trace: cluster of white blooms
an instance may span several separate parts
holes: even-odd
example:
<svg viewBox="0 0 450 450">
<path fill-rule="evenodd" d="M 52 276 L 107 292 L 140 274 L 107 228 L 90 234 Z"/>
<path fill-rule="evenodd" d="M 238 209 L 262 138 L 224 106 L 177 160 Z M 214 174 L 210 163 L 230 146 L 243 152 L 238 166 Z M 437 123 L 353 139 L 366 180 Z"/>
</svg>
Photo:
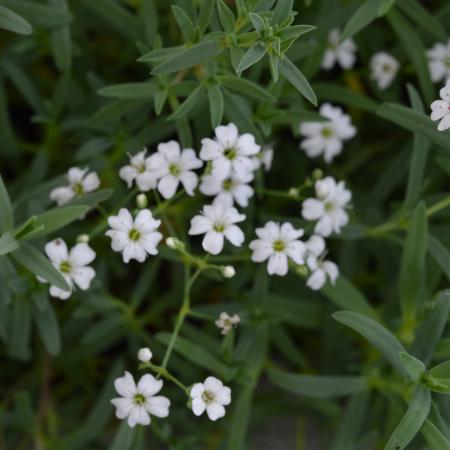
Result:
<svg viewBox="0 0 450 450">
<path fill-rule="evenodd" d="M 434 121 L 440 121 L 437 127 L 439 131 L 444 131 L 450 128 L 450 80 L 447 80 L 446 85 L 440 89 L 440 94 L 441 100 L 434 101 L 431 105 L 431 119 Z"/>
<path fill-rule="evenodd" d="M 59 298 L 64 300 L 70 297 L 75 287 L 77 287 L 82 290 L 87 290 L 95 276 L 95 270 L 88 265 L 95 259 L 96 254 L 87 243 L 78 243 L 69 251 L 65 242 L 62 239 L 59 238 L 47 243 L 45 247 L 45 251 L 52 264 L 62 275 L 70 287 L 69 291 L 63 290 L 56 286 L 51 285 L 49 291 L 51 296 Z M 44 278 L 38 277 L 39 281 L 45 282 Z"/>
<path fill-rule="evenodd" d="M 400 65 L 396 58 L 386 52 L 379 52 L 372 56 L 370 63 L 371 74 L 371 78 L 376 82 L 379 89 L 383 90 L 389 87 L 389 86 L 395 78 L 400 66 Z"/>
<path fill-rule="evenodd" d="M 356 46 L 354 42 L 351 38 L 345 40 L 341 43 L 341 34 L 339 29 L 333 29 L 328 36 L 328 41 L 321 65 L 323 69 L 328 70 L 332 69 L 337 62 L 343 69 L 348 69 L 352 67 L 356 60 L 355 51 L 356 53 Z"/>
<path fill-rule="evenodd" d="M 432 81 L 436 82 L 449 79 L 450 77 L 450 38 L 447 44 L 441 43 L 436 43 L 431 49 L 427 50 L 427 54 L 429 65 L 429 69 Z"/>
<path fill-rule="evenodd" d="M 240 318 L 239 316 L 235 314 L 231 316 L 227 313 L 226 312 L 222 312 L 219 317 L 219 319 L 215 321 L 215 325 L 221 330 L 221 334 L 225 335 L 228 334 L 231 329 L 237 326 L 240 322 Z"/>
<path fill-rule="evenodd" d="M 82 169 L 77 167 L 73 167 L 68 170 L 66 177 L 69 184 L 66 186 L 57 187 L 50 192 L 50 199 L 57 202 L 58 205 L 63 205 L 69 202 L 75 198 L 80 197 L 85 194 L 96 190 L 100 185 L 100 181 L 96 172 L 88 172 L 88 168 Z"/>
<path fill-rule="evenodd" d="M 335 156 L 341 153 L 343 146 L 343 142 L 354 137 L 356 133 L 356 129 L 351 123 L 350 116 L 344 113 L 340 107 L 333 107 L 330 103 L 326 103 L 320 106 L 320 115 L 330 120 L 319 122 L 305 122 L 301 123 L 299 128 L 300 134 L 308 137 L 300 143 L 300 148 L 304 150 L 309 158 L 316 157 L 323 154 L 325 162 L 330 163 Z"/>
</svg>

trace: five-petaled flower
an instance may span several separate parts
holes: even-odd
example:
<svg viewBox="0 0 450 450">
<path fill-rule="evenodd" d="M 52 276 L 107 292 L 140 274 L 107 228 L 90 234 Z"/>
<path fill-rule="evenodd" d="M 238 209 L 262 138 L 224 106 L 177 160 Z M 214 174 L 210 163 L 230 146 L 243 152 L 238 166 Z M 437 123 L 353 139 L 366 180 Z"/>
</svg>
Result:
<svg viewBox="0 0 450 450">
<path fill-rule="evenodd" d="M 240 322 L 240 317 L 236 314 L 235 314 L 231 316 L 227 313 L 225 312 L 221 312 L 219 317 L 220 318 L 215 321 L 215 325 L 220 329 L 221 329 L 221 334 L 225 335 L 228 334 L 231 329 L 237 326 Z"/>
<path fill-rule="evenodd" d="M 257 155 L 261 148 L 255 141 L 254 136 L 248 133 L 240 135 L 235 124 L 231 123 L 226 126 L 218 126 L 215 130 L 215 139 L 206 138 L 202 139 L 202 146 L 200 152 L 200 158 L 206 161 L 212 161 L 212 175 L 221 180 L 225 179 L 234 173 L 241 177 L 244 173 L 253 171 L 254 167 L 254 163 L 250 157 Z"/>
<path fill-rule="evenodd" d="M 80 197 L 87 193 L 94 191 L 100 186 L 100 181 L 96 172 L 88 172 L 89 168 L 81 169 L 77 167 L 71 167 L 65 176 L 70 185 L 55 188 L 50 193 L 50 199 L 57 202 L 58 205 L 63 205 L 69 202 L 76 197 Z"/>
<path fill-rule="evenodd" d="M 281 225 L 272 221 L 268 221 L 263 228 L 256 228 L 256 234 L 259 239 L 253 240 L 249 246 L 253 252 L 251 258 L 253 262 L 262 262 L 268 259 L 267 271 L 271 275 L 278 275 L 283 276 L 288 273 L 288 258 L 292 259 L 296 264 L 304 264 L 305 244 L 298 239 L 303 236 L 304 231 L 301 229 L 294 229 L 291 223 L 286 222 Z"/>
<path fill-rule="evenodd" d="M 157 246 L 163 237 L 161 233 L 155 230 L 160 226 L 161 221 L 153 218 L 151 211 L 148 209 L 141 209 L 134 220 L 130 212 L 126 208 L 121 208 L 117 216 L 110 216 L 108 219 L 108 224 L 112 228 L 105 233 L 112 239 L 111 244 L 112 249 L 117 252 L 122 252 L 123 262 L 128 263 L 132 258 L 140 262 L 144 262 L 148 255 L 155 255 L 158 253 Z"/>
<path fill-rule="evenodd" d="M 340 31 L 339 29 L 334 29 L 329 33 L 327 47 L 324 54 L 322 62 L 322 68 L 328 70 L 332 69 L 337 62 L 342 68 L 347 69 L 351 68 L 354 65 L 356 58 L 355 54 L 356 50 L 356 46 L 353 40 L 349 38 L 341 42 Z"/>
<path fill-rule="evenodd" d="M 130 164 L 123 167 L 119 170 L 119 175 L 127 184 L 128 188 L 131 188 L 134 181 L 140 191 L 147 191 L 156 187 L 157 184 L 158 174 L 156 167 L 152 166 L 150 159 L 147 155 L 147 149 L 146 148 L 134 155 L 129 155 L 130 160 Z"/>
<path fill-rule="evenodd" d="M 127 419 L 128 426 L 133 427 L 138 424 L 147 425 L 151 423 L 151 415 L 161 418 L 167 417 L 169 413 L 170 400 L 163 396 L 155 396 L 161 389 L 163 385 L 163 380 L 157 380 L 153 375 L 147 374 L 143 375 L 136 386 L 134 378 L 129 372 L 125 372 L 124 376 L 116 379 L 114 383 L 115 388 L 120 397 L 114 398 L 110 401 L 116 407 L 116 417 L 119 419 Z"/>
<path fill-rule="evenodd" d="M 188 233 L 191 235 L 196 235 L 205 234 L 202 243 L 203 249 L 210 254 L 217 255 L 222 251 L 225 238 L 235 246 L 240 247 L 244 241 L 244 234 L 240 228 L 235 224 L 244 221 L 246 216 L 238 212 L 234 207 L 230 207 L 222 203 L 218 203 L 214 205 L 205 205 L 200 215 L 194 216 L 191 220 L 191 226 Z"/>
<path fill-rule="evenodd" d="M 396 58 L 389 54 L 385 52 L 379 52 L 372 56 L 370 63 L 371 74 L 371 78 L 376 82 L 379 89 L 382 90 L 386 89 L 393 81 L 398 71 L 400 65 Z"/>
<path fill-rule="evenodd" d="M 226 415 L 224 406 L 231 404 L 231 391 L 229 387 L 223 385 L 221 381 L 214 377 L 210 376 L 202 383 L 197 383 L 193 385 L 190 391 L 190 395 L 192 404 L 192 410 L 197 417 L 203 414 L 205 410 L 210 420 L 214 421 Z"/>
<path fill-rule="evenodd" d="M 431 105 L 432 112 L 431 113 L 431 119 L 434 121 L 440 121 L 437 127 L 439 131 L 444 131 L 450 128 L 450 80 L 447 80 L 445 87 L 440 89 L 440 94 L 441 100 L 434 101 Z"/>
<path fill-rule="evenodd" d="M 315 233 L 326 237 L 333 233 L 340 233 L 341 228 L 348 223 L 348 216 L 346 209 L 351 199 L 351 192 L 345 188 L 345 183 L 342 181 L 338 183 L 331 177 L 327 177 L 315 183 L 315 188 L 316 198 L 310 198 L 304 201 L 302 205 L 302 215 L 304 219 L 317 222 L 314 229 Z"/>
<path fill-rule="evenodd" d="M 45 247 L 45 251 L 52 264 L 62 275 L 70 287 L 69 291 L 63 290 L 56 286 L 51 285 L 49 291 L 51 296 L 63 299 L 68 299 L 71 295 L 75 287 L 77 287 L 82 290 L 87 290 L 96 274 L 94 269 L 88 265 L 95 259 L 96 254 L 87 243 L 78 243 L 69 250 L 65 242 L 62 239 L 58 238 L 47 243 Z M 45 282 L 44 278 L 38 277 L 40 281 Z"/>
<path fill-rule="evenodd" d="M 436 82 L 450 78 L 450 38 L 447 43 L 436 43 L 431 49 L 427 50 L 427 54 L 430 74 L 433 82 Z"/>
<path fill-rule="evenodd" d="M 325 162 L 330 163 L 335 156 L 341 153 L 343 146 L 343 142 L 350 139 L 356 135 L 356 129 L 351 123 L 350 116 L 344 113 L 340 107 L 334 107 L 327 102 L 320 107 L 320 115 L 330 120 L 319 122 L 305 122 L 301 123 L 299 128 L 300 134 L 307 137 L 300 143 L 300 148 L 304 150 L 309 158 L 316 157 L 323 154 Z"/>
</svg>

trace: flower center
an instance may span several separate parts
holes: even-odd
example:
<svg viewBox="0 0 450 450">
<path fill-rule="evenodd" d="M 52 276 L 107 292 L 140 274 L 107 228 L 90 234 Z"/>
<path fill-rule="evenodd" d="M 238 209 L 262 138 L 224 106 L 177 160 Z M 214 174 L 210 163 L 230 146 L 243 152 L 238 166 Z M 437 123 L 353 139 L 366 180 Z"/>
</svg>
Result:
<svg viewBox="0 0 450 450">
<path fill-rule="evenodd" d="M 63 273 L 70 273 L 71 269 L 71 266 L 69 262 L 67 261 L 63 261 L 60 265 L 60 271 Z"/>
<path fill-rule="evenodd" d="M 382 70 L 385 72 L 390 72 L 391 70 L 391 66 L 389 64 L 385 64 L 382 66 Z"/>
<path fill-rule="evenodd" d="M 227 179 L 223 181 L 222 186 L 224 190 L 229 191 L 233 188 L 233 180 L 231 179 Z"/>
<path fill-rule="evenodd" d="M 221 223 L 217 223 L 213 225 L 215 226 L 213 227 L 216 232 L 223 233 L 225 230 L 225 225 Z"/>
<path fill-rule="evenodd" d="M 324 138 L 330 138 L 333 134 L 333 132 L 331 128 L 329 127 L 323 127 L 321 133 Z"/>
<path fill-rule="evenodd" d="M 142 164 L 142 165 L 135 166 L 136 170 L 140 173 L 144 173 L 146 169 L 145 167 L 146 166 Z"/>
<path fill-rule="evenodd" d="M 333 203 L 329 202 L 325 202 L 324 205 L 325 210 L 328 212 L 332 211 L 334 208 L 334 207 Z"/>
<path fill-rule="evenodd" d="M 205 390 L 202 395 L 202 399 L 206 405 L 214 402 L 216 397 L 215 394 L 210 391 L 207 391 Z"/>
<path fill-rule="evenodd" d="M 232 148 L 228 148 L 224 150 L 224 155 L 227 159 L 232 160 L 234 160 L 237 155 L 237 153 L 236 149 Z"/>
<path fill-rule="evenodd" d="M 139 240 L 141 235 L 139 231 L 133 228 L 129 232 L 129 236 L 130 240 L 134 241 L 138 241 Z"/>
<path fill-rule="evenodd" d="M 275 252 L 282 252 L 285 248 L 285 243 L 281 240 L 276 240 L 273 244 L 273 248 Z"/>
<path fill-rule="evenodd" d="M 177 177 L 181 174 L 181 170 L 180 169 L 176 164 L 173 164 L 169 166 L 169 170 L 172 175 L 176 177 Z"/>
<path fill-rule="evenodd" d="M 84 194 L 84 192 L 83 187 L 81 183 L 78 182 L 73 185 L 73 190 L 76 196 L 80 196 Z"/>
<path fill-rule="evenodd" d="M 144 404 L 146 399 L 145 398 L 142 394 L 138 393 L 139 394 L 135 394 L 134 398 L 134 402 L 135 404 L 140 406 Z"/>
</svg>

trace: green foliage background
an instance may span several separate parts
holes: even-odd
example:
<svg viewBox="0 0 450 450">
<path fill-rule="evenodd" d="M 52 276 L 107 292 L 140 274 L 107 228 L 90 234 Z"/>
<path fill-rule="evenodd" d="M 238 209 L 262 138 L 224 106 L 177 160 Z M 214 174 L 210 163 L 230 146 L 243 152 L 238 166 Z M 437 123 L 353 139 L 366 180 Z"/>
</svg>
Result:
<svg viewBox="0 0 450 450">
<path fill-rule="evenodd" d="M 0 185 L 0 315 L 1 359 L 0 448 L 11 449 L 226 449 L 254 449 L 256 436 L 270 423 L 294 418 L 295 449 L 313 448 L 306 424 L 314 423 L 320 447 L 335 450 L 424 448 L 449 450 L 450 336 L 446 328 L 449 312 L 450 246 L 450 133 L 438 133 L 427 112 L 440 87 L 431 83 L 424 49 L 449 38 L 450 6 L 447 1 L 391 0 L 302 0 L 216 2 L 211 0 L 72 0 L 0 0 L 0 39 L 0 168 L 3 181 Z M 265 187 L 285 195 L 258 195 L 247 211 L 245 230 L 248 242 L 256 227 L 270 218 L 307 226 L 300 218 L 300 203 L 287 196 L 288 188 L 301 184 L 316 167 L 348 184 L 353 192 L 352 223 L 329 245 L 342 273 L 335 288 L 327 284 L 318 294 L 307 289 L 300 273 L 269 280 L 264 267 L 250 263 L 248 252 L 230 252 L 214 261 L 235 265 L 238 275 L 227 281 L 208 271 L 192 288 L 194 313 L 184 324 L 168 368 L 189 385 L 212 373 L 233 388 L 233 402 L 224 419 L 216 423 L 194 417 L 178 389 L 166 381 L 164 393 L 173 400 L 169 419 L 153 421 L 151 427 L 131 429 L 112 418 L 113 379 L 127 368 L 137 374 L 136 349 L 147 344 L 159 362 L 163 357 L 183 294 L 183 262 L 178 254 L 161 245 L 160 256 L 141 264 L 124 265 L 104 235 L 105 221 L 101 211 L 114 212 L 119 205 L 133 206 L 135 192 L 128 193 L 117 173 L 130 153 L 172 138 L 199 150 L 200 139 L 213 134 L 213 126 L 230 121 L 255 135 L 259 143 L 274 143 L 275 159 L 272 172 L 256 181 L 261 193 Z M 35 274 L 43 274 L 61 283 L 40 255 L 47 239 L 60 236 L 72 243 L 81 232 L 89 234 L 97 255 L 97 279 L 89 292 L 77 292 L 67 303 L 47 298 L 47 288 L 36 281 Z M 298 149 L 298 123 L 303 120 L 318 120 L 315 95 L 319 104 L 326 101 L 346 107 L 359 132 L 331 166 L 307 159 Z M 63 208 L 52 208 L 48 191 L 62 183 L 64 174 L 73 164 L 99 171 L 103 188 Z M 338 27 L 358 45 L 358 64 L 350 71 L 319 71 L 328 32 Z M 391 52 L 401 62 L 401 70 L 391 89 L 380 92 L 369 78 L 368 59 L 380 49 Z M 169 221 L 179 236 L 185 237 L 189 220 L 206 200 L 198 197 L 180 199 L 165 210 Z M 201 315 L 214 318 L 223 310 L 239 313 L 244 320 L 233 341 L 221 342 L 217 329 Z M 264 28 L 264 17 L 272 24 L 272 33 Z M 194 239 L 191 251 L 202 253 Z"/>
</svg>

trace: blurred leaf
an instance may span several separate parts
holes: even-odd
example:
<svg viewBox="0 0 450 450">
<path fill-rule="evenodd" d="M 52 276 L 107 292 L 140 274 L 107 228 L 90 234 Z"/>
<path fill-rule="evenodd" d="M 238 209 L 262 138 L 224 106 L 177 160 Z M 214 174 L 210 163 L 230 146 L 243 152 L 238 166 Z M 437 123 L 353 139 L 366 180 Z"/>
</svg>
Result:
<svg viewBox="0 0 450 450">
<path fill-rule="evenodd" d="M 370 318 L 358 313 L 350 311 L 341 311 L 333 314 L 332 317 L 339 322 L 351 328 L 364 337 L 374 346 L 378 349 L 399 373 L 405 374 L 404 368 L 399 356 L 399 352 L 406 352 L 406 350 L 396 337 L 380 324 Z"/>
<path fill-rule="evenodd" d="M 198 27 L 202 33 L 206 30 L 210 23 L 214 10 L 215 0 L 204 0 L 201 4 L 200 10 L 198 16 L 198 21 L 197 23 Z"/>
<path fill-rule="evenodd" d="M 450 442 L 444 435 L 430 420 L 426 420 L 424 424 L 421 429 L 421 432 L 427 444 L 431 450 L 450 450 Z"/>
<path fill-rule="evenodd" d="M 219 17 L 220 22 L 223 28 L 226 32 L 230 34 L 234 32 L 235 22 L 235 18 L 233 13 L 223 0 L 217 0 L 217 9 Z"/>
<path fill-rule="evenodd" d="M 347 39 L 352 37 L 367 26 L 378 17 L 379 13 L 379 9 L 381 5 L 381 0 L 365 0 L 359 7 L 352 16 L 345 26 L 341 36 L 341 41 L 345 41 Z"/>
<path fill-rule="evenodd" d="M 446 276 L 449 282 L 450 280 L 450 253 L 444 245 L 436 238 L 429 233 L 428 238 L 428 250 L 432 256 Z"/>
<path fill-rule="evenodd" d="M 37 276 L 44 278 L 48 283 L 66 291 L 70 291 L 70 287 L 60 272 L 52 265 L 48 259 L 44 256 L 34 247 L 24 242 L 21 242 L 20 248 L 17 250 L 11 253 L 12 258 L 18 263 Z"/>
<path fill-rule="evenodd" d="M 251 411 L 254 387 L 250 386 L 243 386 L 239 391 L 237 395 L 237 399 L 233 401 L 233 409 L 228 432 L 228 439 L 226 448 L 229 450 L 241 450 L 245 448 L 246 437 Z"/>
<path fill-rule="evenodd" d="M 220 87 L 215 83 L 213 84 L 208 84 L 208 96 L 210 111 L 211 122 L 211 126 L 213 129 L 220 125 L 222 121 L 224 109 L 224 102 L 222 93 Z"/>
<path fill-rule="evenodd" d="M 29 302 L 22 298 L 16 297 L 12 305 L 12 314 L 10 318 L 8 338 L 9 348 L 9 353 L 14 356 L 23 360 L 27 360 L 30 356 L 31 317 L 31 306 Z"/>
<path fill-rule="evenodd" d="M 32 33 L 33 29 L 31 25 L 22 17 L 7 8 L 0 6 L 0 28 L 15 33 L 19 34 L 28 35 Z"/>
<path fill-rule="evenodd" d="M 279 68 L 280 72 L 303 96 L 315 106 L 317 106 L 317 99 L 315 94 L 313 90 L 304 76 L 298 68 L 292 63 L 286 55 L 284 58 L 280 59 Z"/>
<path fill-rule="evenodd" d="M 0 176 L 0 207 L 2 212 L 0 215 L 0 232 L 9 231 L 13 230 L 14 222 L 14 218 L 12 205 L 7 191 L 1 175 Z"/>
<path fill-rule="evenodd" d="M 378 15 L 379 17 L 384 15 L 393 7 L 396 2 L 396 0 L 380 0 L 379 2 Z"/>
<path fill-rule="evenodd" d="M 450 378 L 450 360 L 448 360 L 434 367 L 429 371 L 430 375 L 436 378 Z"/>
<path fill-rule="evenodd" d="M 272 18 L 271 16 L 270 22 L 274 25 L 283 23 L 289 16 L 293 8 L 293 0 L 281 0 L 283 1 L 278 1 L 273 11 Z"/>
<path fill-rule="evenodd" d="M 364 391 L 368 389 L 367 383 L 363 377 L 353 376 L 319 376 L 295 374 L 276 369 L 270 368 L 267 372 L 270 380 L 279 387 L 292 393 L 308 397 L 321 399 L 332 398 L 351 395 Z"/>
<path fill-rule="evenodd" d="M 422 386 L 418 385 L 415 389 L 412 399 L 409 403 L 407 411 L 394 431 L 385 447 L 385 450 L 401 450 L 405 448 L 419 431 L 427 418 L 431 405 L 431 392 Z"/>
<path fill-rule="evenodd" d="M 5 255 L 19 248 L 19 244 L 14 237 L 10 232 L 4 232 L 0 237 L 0 256 Z"/>
<path fill-rule="evenodd" d="M 71 70 L 72 66 L 72 46 L 70 30 L 70 25 L 64 25 L 64 26 L 57 28 L 51 32 L 51 40 L 53 55 L 57 68 L 62 72 L 67 72 Z M 67 0 L 49 0 L 52 6 L 59 9 L 63 13 L 69 13 Z"/>
<path fill-rule="evenodd" d="M 108 448 L 108 450 L 130 450 L 135 434 L 136 428 L 132 428 L 128 425 L 126 421 L 122 421 L 117 431 L 111 444 Z"/>
<path fill-rule="evenodd" d="M 54 356 L 59 354 L 61 350 L 61 342 L 58 322 L 51 304 L 48 304 L 47 308 L 43 311 L 36 308 L 33 309 L 33 317 L 42 340 L 44 343 L 46 348 L 50 355 Z"/>
<path fill-rule="evenodd" d="M 126 83 L 114 85 L 107 86 L 102 88 L 98 91 L 98 94 L 107 97 L 119 98 L 128 99 L 139 99 L 148 98 L 150 99 L 154 97 L 156 90 L 155 84 L 152 82 L 135 82 L 133 83 Z"/>
<path fill-rule="evenodd" d="M 216 77 L 224 87 L 225 87 L 246 96 L 252 97 L 258 100 L 271 102 L 275 102 L 275 99 L 268 90 L 261 87 L 257 84 L 247 79 L 231 75 L 224 75 Z"/>
<path fill-rule="evenodd" d="M 400 352 L 399 355 L 402 363 L 406 371 L 412 380 L 416 383 L 420 381 L 426 370 L 424 363 L 411 355 L 405 352 Z"/>
<path fill-rule="evenodd" d="M 184 11 L 184 10 L 175 5 L 172 5 L 171 8 L 174 15 L 176 21 L 182 33 L 184 41 L 191 41 L 194 37 L 196 32 L 193 24 L 191 20 L 188 15 Z"/>
<path fill-rule="evenodd" d="M 425 284 L 425 259 L 427 246 L 428 232 L 428 227 L 425 203 L 421 202 L 416 208 L 413 213 L 408 230 L 405 242 L 400 269 L 399 282 L 399 295 L 401 304 L 403 320 L 406 325 L 415 318 L 417 309 L 423 300 Z"/>
</svg>

